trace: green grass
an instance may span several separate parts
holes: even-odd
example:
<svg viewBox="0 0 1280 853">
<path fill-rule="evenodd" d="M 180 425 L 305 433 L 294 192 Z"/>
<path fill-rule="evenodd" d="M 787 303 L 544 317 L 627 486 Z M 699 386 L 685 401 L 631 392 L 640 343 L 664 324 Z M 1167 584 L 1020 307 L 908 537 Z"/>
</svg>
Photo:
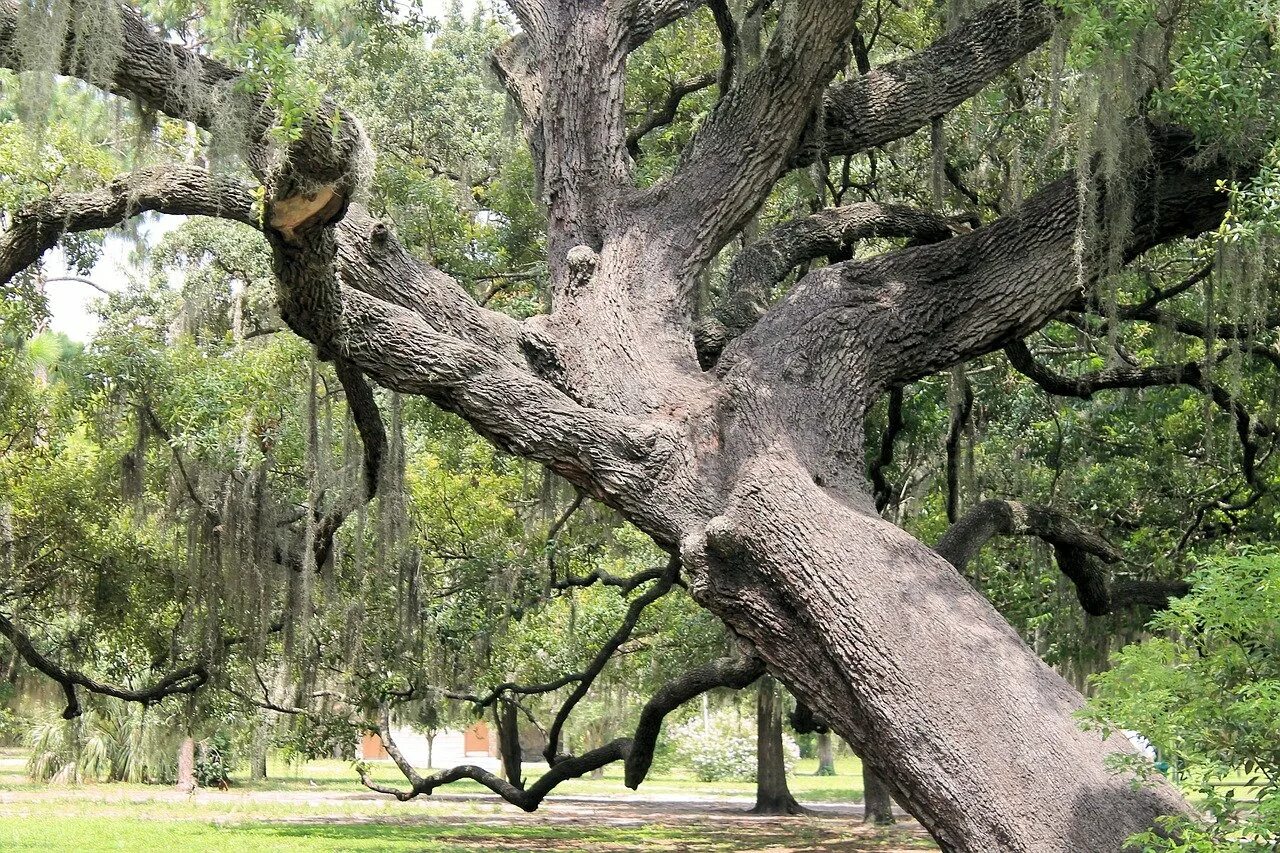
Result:
<svg viewBox="0 0 1280 853">
<path fill-rule="evenodd" d="M 623 785 L 622 765 L 616 764 L 606 767 L 604 778 L 571 780 L 557 787 L 553 796 L 612 796 L 617 795 L 741 797 L 754 797 L 755 785 L 751 782 L 701 782 L 689 774 L 678 771 L 657 775 L 645 781 L 636 792 Z M 349 761 L 318 760 L 297 767 L 274 762 L 268 769 L 269 779 L 258 783 L 237 777 L 233 784 L 246 790 L 291 791 L 308 789 L 341 790 L 362 790 Z M 861 763 L 855 756 L 837 759 L 837 776 L 816 777 L 816 759 L 801 760 L 789 780 L 792 792 L 800 800 L 810 802 L 862 802 Z M 390 762 L 371 762 L 371 775 L 380 782 L 403 784 L 404 778 Z M 482 793 L 487 790 L 477 783 L 463 780 L 440 790 L 453 793 Z M 530 783 L 546 771 L 545 763 L 524 764 L 524 775 Z"/>
<path fill-rule="evenodd" d="M 294 766 L 272 763 L 267 781 L 254 782 L 236 776 L 229 791 L 201 790 L 192 798 L 165 786 L 118 784 L 49 786 L 26 779 L 22 753 L 0 751 L 0 851 L 207 851 L 233 853 L 256 851 L 422 851 L 426 853 L 565 851 L 601 853 L 761 851 L 897 851 L 933 847 L 917 833 L 874 833 L 847 819 L 806 819 L 726 820 L 725 803 L 708 804 L 706 815 L 698 807 L 648 806 L 622 785 L 621 768 L 610 768 L 603 779 L 576 779 L 562 786 L 535 816 L 523 815 L 470 781 L 444 789 L 446 796 L 424 797 L 404 803 L 368 792 L 357 780 L 351 762 L 328 760 Z M 804 802 L 857 802 L 861 797 L 860 767 L 855 758 L 839 761 L 837 777 L 815 777 L 816 761 L 801 762 L 790 782 L 793 792 Z M 647 780 L 639 794 L 656 798 L 752 798 L 755 784 L 743 782 L 703 783 L 678 772 Z M 378 781 L 403 783 L 394 765 L 376 762 L 371 769 Z M 556 804 L 555 796 L 600 798 L 603 802 Z M 524 770 L 531 781 L 545 766 L 530 764 Z M 631 808 L 615 799 L 621 793 L 631 797 Z"/>
<path fill-rule="evenodd" d="M 551 826 L 466 826 L 388 821 L 352 822 L 250 822 L 221 824 L 199 819 L 164 821 L 111 817 L 44 817 L 0 818 L 0 848 L 12 851 L 116 851 L 197 850 L 212 853 L 242 853 L 247 851 L 428 851 L 441 853 L 494 848 L 513 853 L 554 849 L 599 849 L 620 839 L 617 829 L 579 829 Z M 625 840 L 644 849 L 733 849 L 708 838 L 699 827 L 688 828 L 647 826 L 626 828 Z"/>
<path fill-rule="evenodd" d="M 205 851 L 212 853 L 319 851 L 368 851 L 442 853 L 574 851 L 647 853 L 651 851 L 714 853 L 733 851 L 809 851 L 902 853 L 935 847 L 920 835 L 891 831 L 868 831 L 853 825 L 818 824 L 795 819 L 717 826 L 704 823 L 667 824 L 654 822 L 621 826 L 501 825 L 435 823 L 420 821 L 307 822 L 303 821 L 221 823 L 195 818 L 173 821 L 137 818 L 37 816 L 0 818 L 0 849 L 16 851 L 76 851 L 82 853 L 105 851 Z"/>
</svg>

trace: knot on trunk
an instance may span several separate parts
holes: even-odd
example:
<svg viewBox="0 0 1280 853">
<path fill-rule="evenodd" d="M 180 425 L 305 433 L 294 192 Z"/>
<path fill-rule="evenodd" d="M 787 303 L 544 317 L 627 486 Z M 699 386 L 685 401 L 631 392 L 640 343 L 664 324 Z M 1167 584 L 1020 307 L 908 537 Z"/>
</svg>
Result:
<svg viewBox="0 0 1280 853">
<path fill-rule="evenodd" d="M 598 263 L 598 253 L 590 246 L 583 244 L 578 244 L 569 249 L 566 256 L 566 262 L 570 275 L 570 288 L 575 288 L 586 284 L 593 276 Z"/>
</svg>

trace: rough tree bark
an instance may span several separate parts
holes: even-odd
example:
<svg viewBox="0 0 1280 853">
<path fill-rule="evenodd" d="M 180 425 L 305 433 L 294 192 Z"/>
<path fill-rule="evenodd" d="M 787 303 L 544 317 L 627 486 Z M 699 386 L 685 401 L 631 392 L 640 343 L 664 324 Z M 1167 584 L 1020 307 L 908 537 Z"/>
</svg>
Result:
<svg viewBox="0 0 1280 853">
<path fill-rule="evenodd" d="M 863 416 L 886 390 L 1014 342 L 1048 322 L 1102 272 L 1076 268 L 1077 188 L 1068 176 L 991 225 L 937 243 L 825 266 L 801 278 L 779 302 L 738 325 L 711 372 L 701 369 L 694 343 L 696 293 L 705 266 L 756 213 L 778 178 L 816 152 L 852 153 L 905 136 L 968 98 L 1048 38 L 1054 17 L 1042 0 L 994 0 L 917 55 L 832 83 L 845 64 L 859 4 L 787 0 L 757 61 L 738 65 L 671 176 L 644 190 L 633 186 L 622 104 L 627 54 L 659 28 L 701 4 L 671 0 L 511 0 L 523 31 L 496 59 L 521 114 L 546 205 L 553 311 L 522 323 L 483 309 L 451 279 L 414 261 L 388 230 L 355 204 L 365 139 L 356 122 L 329 104 L 282 157 L 271 155 L 267 101 L 258 94 L 246 144 L 247 161 L 266 190 L 264 217 L 243 213 L 251 191 L 189 174 L 172 193 L 137 194 L 117 188 L 112 199 L 58 198 L 56 212 L 31 208 L 0 245 L 5 283 L 62 233 L 145 208 L 226 216 L 264 230 L 273 250 L 283 318 L 320 352 L 390 389 L 429 398 L 508 451 L 539 461 L 630 520 L 681 561 L 690 593 L 753 646 L 775 674 L 872 764 L 946 851 L 1114 851 L 1158 816 L 1188 809 L 1169 784 L 1135 787 L 1105 767 L 1108 754 L 1131 749 L 1075 725 L 1081 696 L 1039 660 L 995 610 L 940 555 L 877 516 L 863 473 Z M 1151 165 L 1129 177 L 1135 216 L 1123 235 L 1125 257 L 1219 224 L 1226 201 L 1214 186 L 1232 167 L 1202 156 L 1178 132 L 1153 129 Z M 215 90 L 237 77 L 234 71 L 163 40 L 126 6 L 125 50 L 108 88 L 175 117 L 209 127 Z M 556 782 L 607 761 L 627 759 L 628 784 L 638 784 L 648 764 L 628 740 L 563 759 L 525 792 L 472 767 L 424 779 L 407 769 L 415 796 L 459 778 L 477 778 L 523 807 L 534 808 Z M 0 63 L 17 68 L 14 0 L 0 0 Z M 84 76 L 69 49 L 62 71 Z M 667 698 L 697 696 L 680 685 Z"/>
<path fill-rule="evenodd" d="M 772 677 L 766 676 L 757 683 L 757 772 L 756 801 L 751 813 L 766 815 L 792 815 L 801 814 L 805 811 L 792 795 L 787 782 L 783 738 L 783 720 L 781 699 L 778 686 Z"/>
</svg>

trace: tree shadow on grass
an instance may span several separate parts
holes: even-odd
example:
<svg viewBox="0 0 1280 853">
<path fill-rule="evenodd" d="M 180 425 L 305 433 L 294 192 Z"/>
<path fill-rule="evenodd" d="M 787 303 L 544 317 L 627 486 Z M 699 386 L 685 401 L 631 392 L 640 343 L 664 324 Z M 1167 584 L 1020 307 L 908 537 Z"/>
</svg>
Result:
<svg viewBox="0 0 1280 853">
<path fill-rule="evenodd" d="M 639 853 L 645 851 L 686 851 L 693 853 L 719 853 L 723 851 L 756 851 L 760 853 L 888 853 L 935 848 L 917 833 L 897 831 L 875 831 L 854 825 L 825 825 L 801 819 L 762 826 L 758 824 L 730 827 L 713 827 L 687 823 L 602 827 L 550 825 L 467 825 L 401 821 L 335 822 L 318 821 L 241 824 L 233 831 L 244 840 L 246 849 L 270 848 L 290 843 L 341 850 L 420 851 L 424 853 L 461 853 L 465 851 L 502 851 L 508 853 L 543 851 L 591 851 L 595 853 Z"/>
</svg>

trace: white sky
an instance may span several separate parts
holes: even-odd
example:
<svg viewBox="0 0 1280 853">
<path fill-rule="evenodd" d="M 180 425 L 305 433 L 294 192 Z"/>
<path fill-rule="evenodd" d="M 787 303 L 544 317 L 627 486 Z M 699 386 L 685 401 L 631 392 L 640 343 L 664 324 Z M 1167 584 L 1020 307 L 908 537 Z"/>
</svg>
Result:
<svg viewBox="0 0 1280 853">
<path fill-rule="evenodd" d="M 77 341 L 86 342 L 96 333 L 99 323 L 91 306 L 102 297 L 96 289 L 82 283 L 70 281 L 55 281 L 48 284 L 46 294 L 50 315 L 49 327 Z M 133 247 L 132 241 L 108 238 L 101 260 L 87 277 L 101 288 L 111 291 L 119 291 L 127 285 L 133 265 L 131 258 Z M 150 218 L 140 229 L 148 243 L 152 244 L 181 223 L 181 218 L 161 216 Z M 68 270 L 61 250 L 56 250 L 47 254 L 45 260 L 45 274 L 50 279 L 79 274 Z M 423 0 L 423 11 L 430 16 L 443 16 L 451 0 Z M 462 0 L 463 11 L 469 14 L 482 0 Z"/>
<path fill-rule="evenodd" d="M 82 282 L 53 280 L 46 283 L 45 292 L 50 315 L 49 327 L 54 331 L 63 333 L 73 340 L 87 342 L 97 331 L 99 320 L 92 306 L 104 297 L 99 291 Z M 87 277 L 68 269 L 62 249 L 56 249 L 46 254 L 44 272 L 47 279 L 57 279 L 64 276 L 86 278 L 105 291 L 117 292 L 127 287 L 130 272 L 138 272 L 132 257 L 135 245 L 133 240 L 108 235 L 99 261 Z M 139 233 L 148 245 L 153 245 L 165 234 L 175 229 L 183 220 L 179 217 L 159 215 L 147 217 L 139 228 Z"/>
</svg>

